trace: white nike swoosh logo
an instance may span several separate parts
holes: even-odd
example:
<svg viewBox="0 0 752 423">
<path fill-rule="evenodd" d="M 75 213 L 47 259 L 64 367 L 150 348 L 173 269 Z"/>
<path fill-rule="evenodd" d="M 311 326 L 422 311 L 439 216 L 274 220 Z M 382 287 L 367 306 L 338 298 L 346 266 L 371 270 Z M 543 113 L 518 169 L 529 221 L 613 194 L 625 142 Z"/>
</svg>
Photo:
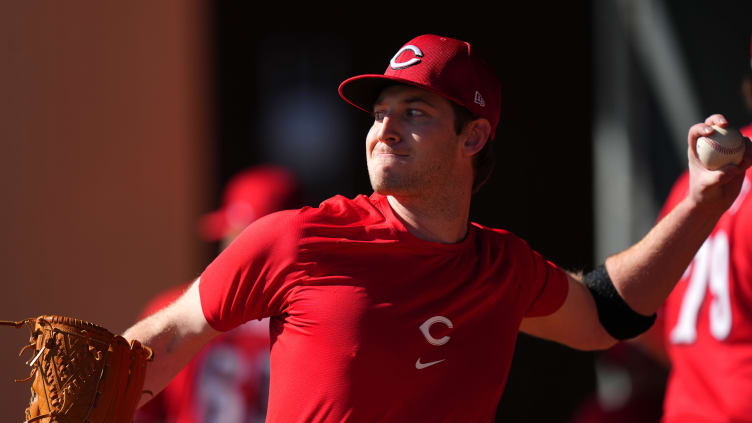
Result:
<svg viewBox="0 0 752 423">
<path fill-rule="evenodd" d="M 421 363 L 421 362 L 419 357 L 415 364 L 416 369 L 421 370 L 439 363 L 445 361 L 445 359 L 425 363 Z"/>
</svg>

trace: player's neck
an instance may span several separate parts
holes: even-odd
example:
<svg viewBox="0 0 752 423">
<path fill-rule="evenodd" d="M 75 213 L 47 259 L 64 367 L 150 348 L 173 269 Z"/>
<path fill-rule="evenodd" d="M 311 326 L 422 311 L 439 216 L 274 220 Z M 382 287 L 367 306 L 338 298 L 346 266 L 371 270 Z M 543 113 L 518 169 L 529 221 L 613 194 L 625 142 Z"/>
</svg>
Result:
<svg viewBox="0 0 752 423">
<path fill-rule="evenodd" d="M 470 193 L 460 195 L 466 198 L 454 198 L 457 196 L 445 196 L 441 198 L 426 199 L 425 197 L 396 197 L 391 195 L 387 196 L 389 202 L 395 214 L 400 219 L 411 234 L 423 240 L 444 243 L 455 243 L 461 241 L 466 236 L 468 224 L 470 204 Z"/>
</svg>

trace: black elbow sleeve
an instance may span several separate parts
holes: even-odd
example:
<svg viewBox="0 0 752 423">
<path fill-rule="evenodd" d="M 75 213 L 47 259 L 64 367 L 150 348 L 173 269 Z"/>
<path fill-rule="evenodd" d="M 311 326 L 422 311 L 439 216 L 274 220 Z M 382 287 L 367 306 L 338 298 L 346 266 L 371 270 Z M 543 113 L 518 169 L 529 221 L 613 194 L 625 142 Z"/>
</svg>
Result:
<svg viewBox="0 0 752 423">
<path fill-rule="evenodd" d="M 592 271 L 584 275 L 584 282 L 594 298 L 599 320 L 604 329 L 614 338 L 620 340 L 631 339 L 648 330 L 655 322 L 656 314 L 645 316 L 634 311 L 630 307 L 619 294 L 613 284 L 603 264 Z"/>
</svg>

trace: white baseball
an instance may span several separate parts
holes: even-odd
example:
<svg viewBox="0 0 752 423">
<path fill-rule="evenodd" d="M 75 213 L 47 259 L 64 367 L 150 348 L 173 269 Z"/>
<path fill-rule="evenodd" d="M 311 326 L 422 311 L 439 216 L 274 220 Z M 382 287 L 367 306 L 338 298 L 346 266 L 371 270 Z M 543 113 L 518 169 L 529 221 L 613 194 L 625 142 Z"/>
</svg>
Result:
<svg viewBox="0 0 752 423">
<path fill-rule="evenodd" d="M 696 148 L 697 156 L 707 169 L 712 170 L 716 170 L 728 164 L 740 164 L 743 158 L 745 149 L 745 143 L 739 131 L 730 127 L 724 128 L 713 125 L 714 133 L 706 137 L 704 136 L 697 139 Z"/>
</svg>

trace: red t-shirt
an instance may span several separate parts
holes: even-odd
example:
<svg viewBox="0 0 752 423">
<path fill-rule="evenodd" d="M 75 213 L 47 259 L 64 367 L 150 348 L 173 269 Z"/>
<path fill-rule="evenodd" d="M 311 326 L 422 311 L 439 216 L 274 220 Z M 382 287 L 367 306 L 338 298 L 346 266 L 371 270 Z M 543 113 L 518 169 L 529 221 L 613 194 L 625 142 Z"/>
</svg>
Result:
<svg viewBox="0 0 752 423">
<path fill-rule="evenodd" d="M 558 309 L 567 295 L 566 274 L 537 254 L 521 239 L 505 231 L 470 224 L 466 239 L 454 244 L 428 242 L 411 235 L 392 210 L 385 196 L 375 194 L 350 200 L 337 195 L 317 207 L 276 213 L 256 221 L 203 272 L 199 288 L 203 311 L 210 325 L 219 330 L 228 330 L 248 320 L 271 316 L 271 375 L 268 417 L 269 422 L 486 421 L 492 421 L 508 374 L 520 322 L 523 317 L 548 315 Z"/>
<path fill-rule="evenodd" d="M 664 423 L 752 422 L 752 198 L 749 194 L 752 169 L 747 173 L 741 193 L 734 204 L 722 217 L 691 263 L 666 302 L 661 312 L 664 323 L 665 344 L 672 364 L 664 405 Z M 664 207 L 662 215 L 666 214 L 687 195 L 689 178 L 686 172 L 676 183 Z"/>
</svg>

